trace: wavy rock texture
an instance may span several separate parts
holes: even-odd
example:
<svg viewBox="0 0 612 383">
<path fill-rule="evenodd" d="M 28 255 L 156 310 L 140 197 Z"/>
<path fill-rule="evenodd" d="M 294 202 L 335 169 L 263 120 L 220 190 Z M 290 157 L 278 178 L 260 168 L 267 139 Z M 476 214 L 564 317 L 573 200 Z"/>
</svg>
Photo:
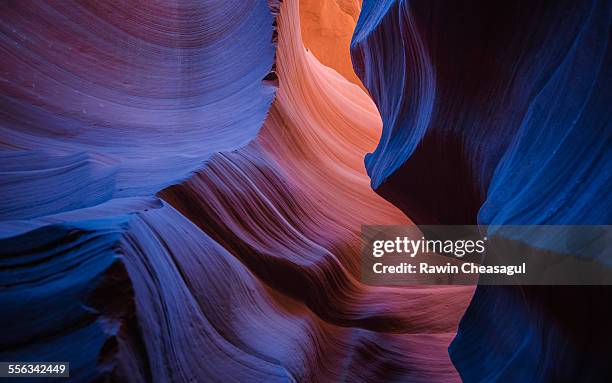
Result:
<svg viewBox="0 0 612 383">
<path fill-rule="evenodd" d="M 375 151 L 365 159 L 374 188 L 418 223 L 469 224 L 611 224 L 612 182 L 610 178 L 612 129 L 610 108 L 612 83 L 610 37 L 612 6 L 611 1 L 559 2 L 478 2 L 392 1 L 365 1 L 352 41 L 354 67 L 377 104 L 384 122 L 381 140 Z M 577 381 L 607 381 L 612 379 L 612 371 L 606 357 L 612 334 L 607 330 L 612 311 L 608 303 L 612 291 L 606 287 L 478 287 L 449 352 L 464 381 L 542 382 Z"/>
<path fill-rule="evenodd" d="M 277 291 L 282 291 L 307 309 L 306 315 L 344 329 L 340 332 L 332 331 L 334 348 L 325 342 L 316 346 L 320 358 L 292 372 L 297 380 L 350 381 L 450 381 L 458 379 L 448 360 L 446 345 L 472 291 L 470 287 L 398 289 L 365 287 L 357 281 L 359 270 L 359 230 L 362 223 L 409 223 L 404 216 L 371 191 L 363 164 L 363 155 L 374 147 L 380 122 L 370 99 L 360 89 L 317 61 L 301 44 L 297 4 L 285 1 L 281 10 L 277 67 L 280 88 L 261 133 L 253 143 L 237 152 L 220 154 L 212 158 L 207 167 L 187 182 L 164 191 L 161 196 L 246 264 L 258 277 Z M 316 337 L 316 331 L 309 330 L 306 338 Z M 312 358 L 308 353 L 300 358 Z"/>
<path fill-rule="evenodd" d="M 0 62 L 2 115 L 1 136 L 3 182 L 0 197 L 1 219 L 25 219 L 98 204 L 112 198 L 152 194 L 164 187 L 185 178 L 202 164 L 214 152 L 242 147 L 256 136 L 274 95 L 274 87 L 261 82 L 271 70 L 274 58 L 272 15 L 265 1 L 246 2 L 237 0 L 225 2 L 153 4 L 147 1 L 116 4 L 105 2 L 8 2 L 1 4 L 2 58 Z"/>
<path fill-rule="evenodd" d="M 319 62 L 301 43 L 298 2 L 285 1 L 276 20 L 276 3 L 209 1 L 197 5 L 149 3 L 116 6 L 88 3 L 3 3 L 0 46 L 11 60 L 2 59 L 1 144 L 0 301 L 4 315 L 0 316 L 0 360 L 69 360 L 74 382 L 110 379 L 125 381 L 384 381 L 445 382 L 458 380 L 446 350 L 473 290 L 469 287 L 371 288 L 358 283 L 360 224 L 410 223 L 402 213 L 371 190 L 363 163 L 363 154 L 374 149 L 382 126 L 374 104 L 362 90 Z M 270 107 L 276 74 L 270 73 L 275 53 L 273 24 L 278 26 L 276 70 L 280 84 L 276 100 Z"/>
</svg>

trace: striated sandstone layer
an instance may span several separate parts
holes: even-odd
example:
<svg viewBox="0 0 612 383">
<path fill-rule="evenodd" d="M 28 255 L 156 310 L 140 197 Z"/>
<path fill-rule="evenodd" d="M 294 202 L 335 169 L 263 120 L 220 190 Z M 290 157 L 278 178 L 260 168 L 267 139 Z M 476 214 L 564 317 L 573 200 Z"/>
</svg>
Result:
<svg viewBox="0 0 612 383">
<path fill-rule="evenodd" d="M 261 126 L 276 89 L 264 80 L 274 63 L 273 17 L 266 1 L 247 2 L 235 0 L 194 4 L 185 2 L 171 3 L 131 2 L 125 5 L 105 2 L 10 2 L 2 4 L 0 23 L 3 58 L 0 62 L 2 106 L 0 140 L 3 180 L 0 197 L 0 219 L 25 219 L 98 204 L 112 198 L 151 194 L 186 177 L 205 162 L 213 152 L 241 147 L 253 139 Z"/>
<path fill-rule="evenodd" d="M 337 347 L 322 343 L 312 355 L 307 350 L 303 358 L 319 355 L 307 365 L 291 371 L 299 381 L 454 381 L 458 378 L 447 356 L 448 342 L 472 292 L 471 287 L 403 288 L 373 288 L 359 284 L 359 230 L 362 223 L 409 224 L 405 216 L 371 191 L 363 163 L 363 155 L 373 148 L 380 133 L 380 121 L 373 104 L 366 94 L 332 70 L 322 65 L 301 44 L 297 2 L 285 2 L 281 8 L 277 62 L 279 90 L 260 135 L 244 149 L 214 156 L 206 168 L 186 182 L 165 190 L 160 195 L 242 261 L 259 278 L 274 289 L 303 306 L 307 316 L 344 329 L 331 331 L 332 341 Z M 304 338 L 316 337 L 317 331 L 312 329 L 303 334 Z"/>
<path fill-rule="evenodd" d="M 69 360 L 72 381 L 86 382 L 102 380 L 178 382 L 383 381 L 446 382 L 459 380 L 446 351 L 473 290 L 469 287 L 372 288 L 359 283 L 359 225 L 410 223 L 404 214 L 371 190 L 362 158 L 379 140 L 381 121 L 374 104 L 360 88 L 320 62 L 302 44 L 297 0 L 281 3 L 226 1 L 124 4 L 23 2 L 2 4 L 0 49 L 7 54 L 1 61 L 0 168 L 0 304 L 4 309 L 0 321 L 0 360 Z M 272 103 L 277 77 L 279 86 L 276 100 Z"/>
</svg>

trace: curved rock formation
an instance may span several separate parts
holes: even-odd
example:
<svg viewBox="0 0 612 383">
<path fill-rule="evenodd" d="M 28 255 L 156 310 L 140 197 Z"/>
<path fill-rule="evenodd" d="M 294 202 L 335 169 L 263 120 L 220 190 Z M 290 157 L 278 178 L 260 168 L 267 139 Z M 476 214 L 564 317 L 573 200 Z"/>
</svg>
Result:
<svg viewBox="0 0 612 383">
<path fill-rule="evenodd" d="M 402 224 L 410 221 L 372 192 L 363 165 L 363 155 L 375 145 L 380 122 L 370 99 L 358 88 L 318 62 L 311 53 L 304 50 L 300 40 L 297 3 L 285 1 L 281 10 L 277 67 L 280 85 L 278 93 L 261 133 L 253 143 L 238 151 L 214 156 L 208 166 L 187 182 L 167 189 L 160 195 L 168 201 L 249 267 L 257 277 L 277 291 L 281 291 L 307 308 L 310 315 L 345 330 L 334 339 L 344 345 L 339 349 L 321 345 L 317 353 L 326 356 L 293 373 L 298 381 L 377 381 L 381 380 L 452 381 L 458 378 L 447 358 L 447 341 L 453 334 L 456 322 L 472 292 L 470 287 L 400 289 L 365 287 L 358 282 L 359 264 L 359 232 L 361 223 Z M 373 343 L 363 341 L 360 335 L 364 330 Z M 347 350 L 363 356 L 353 361 Z"/>
<path fill-rule="evenodd" d="M 98 204 L 111 198 L 151 194 L 188 176 L 214 152 L 239 148 L 252 140 L 258 132 L 274 95 L 274 87 L 264 81 L 274 62 L 273 17 L 266 1 L 247 2 L 237 0 L 224 2 L 153 4 L 147 1 L 116 4 L 101 2 L 3 3 L 0 24 L 3 58 L 0 62 L 2 105 L 0 146 L 2 158 L 3 183 L 0 198 L 0 219 L 25 219 Z"/>
<path fill-rule="evenodd" d="M 0 361 L 69 360 L 72 380 L 269 382 L 274 381 L 457 381 L 457 375 L 447 355 L 447 347 L 473 290 L 469 287 L 374 288 L 358 283 L 360 224 L 410 223 L 406 216 L 371 190 L 362 160 L 365 153 L 373 149 L 380 134 L 381 121 L 371 100 L 361 89 L 321 63 L 301 45 L 298 2 L 285 0 L 275 21 L 276 5 L 263 2 L 206 1 L 195 5 L 142 2 L 123 7 L 89 3 L 3 3 L 1 48 L 13 59 L 2 61 L 1 157 L 0 260 L 1 318 Z M 276 99 L 270 108 L 276 74 L 272 72 L 274 25 L 278 26 L 276 68 L 280 85 Z"/>
<path fill-rule="evenodd" d="M 611 1 L 559 2 L 457 2 L 385 0 L 365 2 L 352 40 L 352 54 L 356 70 L 375 101 L 383 119 L 383 133 L 377 149 L 365 159 L 373 187 L 417 223 L 468 224 L 609 224 L 612 183 L 609 172 L 612 159 L 609 151 L 612 135 L 610 102 L 612 89 L 610 35 L 612 8 Z M 612 316 L 608 287 L 503 287 L 479 286 L 449 352 L 464 381 L 493 382 L 607 381 L 612 373 L 603 355 L 612 338 L 604 323 Z"/>
</svg>

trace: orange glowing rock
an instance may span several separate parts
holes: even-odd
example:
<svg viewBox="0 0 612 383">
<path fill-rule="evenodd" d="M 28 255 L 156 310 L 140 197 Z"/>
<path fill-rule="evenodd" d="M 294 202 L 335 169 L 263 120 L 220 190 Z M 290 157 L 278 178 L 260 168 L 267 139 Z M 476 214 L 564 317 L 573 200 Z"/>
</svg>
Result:
<svg viewBox="0 0 612 383">
<path fill-rule="evenodd" d="M 334 69 L 348 80 L 365 89 L 353 70 L 349 50 L 351 38 L 361 9 L 361 0 L 299 0 L 302 39 L 306 48 L 315 54 L 321 63 Z"/>
</svg>

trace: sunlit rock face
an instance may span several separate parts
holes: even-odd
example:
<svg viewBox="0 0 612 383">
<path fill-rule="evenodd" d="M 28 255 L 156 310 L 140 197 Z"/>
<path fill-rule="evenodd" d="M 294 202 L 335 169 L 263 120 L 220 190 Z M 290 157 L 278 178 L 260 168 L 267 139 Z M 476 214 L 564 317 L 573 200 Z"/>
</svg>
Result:
<svg viewBox="0 0 612 383">
<path fill-rule="evenodd" d="M 302 39 L 306 48 L 312 52 L 322 64 L 334 69 L 348 80 L 362 87 L 361 81 L 354 72 L 350 58 L 349 49 L 352 34 L 361 9 L 361 0 L 299 0 Z"/>
<path fill-rule="evenodd" d="M 558 2 L 458 2 L 389 0 L 365 1 L 352 41 L 352 56 L 355 69 L 378 106 L 384 124 L 378 147 L 365 160 L 374 189 L 401 209 L 416 223 L 469 224 L 611 224 L 612 186 L 610 175 L 612 60 L 610 33 L 612 6 L 611 1 Z M 604 381 L 612 379 L 612 372 L 605 357 L 612 335 L 606 328 L 612 314 L 609 304 L 610 289 L 601 287 L 478 287 L 449 352 L 464 381 L 544 382 L 559 381 Z"/>
<path fill-rule="evenodd" d="M 4 309 L 0 321 L 0 360 L 69 360 L 72 380 L 269 382 L 308 381 L 376 382 L 381 381 L 447 382 L 459 379 L 446 351 L 473 291 L 472 287 L 404 288 L 373 288 L 359 283 L 359 232 L 361 224 L 410 224 L 408 217 L 372 190 L 362 159 L 380 140 L 381 119 L 371 99 L 356 85 L 320 62 L 302 46 L 298 1 L 286 1 L 281 5 L 260 1 L 209 1 L 194 3 L 132 3 L 119 6 L 94 3 L 6 3 L 2 5 L 0 48 L 8 54 L 1 60 L 0 173 L 0 304 Z"/>
</svg>

